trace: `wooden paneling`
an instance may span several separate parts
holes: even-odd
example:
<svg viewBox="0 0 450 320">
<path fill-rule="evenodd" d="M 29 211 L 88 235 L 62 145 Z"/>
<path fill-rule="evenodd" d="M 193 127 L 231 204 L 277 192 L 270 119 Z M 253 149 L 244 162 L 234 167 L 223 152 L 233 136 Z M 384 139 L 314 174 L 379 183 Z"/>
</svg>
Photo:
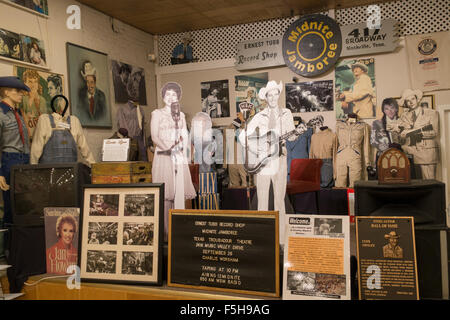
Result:
<svg viewBox="0 0 450 320">
<path fill-rule="evenodd" d="M 237 24 L 241 24 L 271 19 L 324 11 L 328 9 L 337 9 L 385 2 L 389 0 L 256 0 L 147 0 L 123 0 L 119 1 L 101 0 L 80 0 L 80 2 L 137 28 L 152 34 L 163 34 L 183 32 Z"/>
</svg>

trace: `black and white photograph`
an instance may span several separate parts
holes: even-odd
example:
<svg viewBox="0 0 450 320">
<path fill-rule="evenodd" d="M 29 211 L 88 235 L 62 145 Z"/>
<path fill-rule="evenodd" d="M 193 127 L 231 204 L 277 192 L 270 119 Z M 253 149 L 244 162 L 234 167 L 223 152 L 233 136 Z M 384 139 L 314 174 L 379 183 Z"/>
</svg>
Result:
<svg viewBox="0 0 450 320">
<path fill-rule="evenodd" d="M 19 34 L 0 28 L 0 56 L 19 60 L 23 60 L 22 47 L 21 39 Z"/>
<path fill-rule="evenodd" d="M 90 216 L 118 216 L 119 199 L 119 195 L 115 194 L 111 195 L 105 194 L 96 194 L 90 196 L 90 200 L 89 213 Z"/>
<path fill-rule="evenodd" d="M 334 109 L 333 80 L 326 80 L 324 81 L 317 81 L 297 83 L 289 83 L 285 85 L 286 91 L 286 108 L 290 109 L 292 113 L 314 112 L 333 111 Z"/>
<path fill-rule="evenodd" d="M 342 234 L 342 220 L 340 219 L 318 218 L 314 218 L 314 235 L 319 235 Z"/>
<path fill-rule="evenodd" d="M 289 291 L 300 292 L 316 292 L 316 274 L 308 272 L 290 271 L 290 269 L 287 274 L 287 287 Z"/>
<path fill-rule="evenodd" d="M 25 35 L 21 35 L 21 39 L 23 56 L 23 61 L 30 63 L 40 66 L 45 67 L 47 66 L 46 55 L 44 41 L 31 37 Z"/>
<path fill-rule="evenodd" d="M 123 252 L 122 261 L 122 274 L 135 275 L 153 275 L 153 252 Z"/>
<path fill-rule="evenodd" d="M 146 246 L 152 246 L 154 242 L 154 223 L 124 223 L 123 238 L 123 245 Z"/>
<path fill-rule="evenodd" d="M 83 206 L 80 230 L 80 254 L 79 258 L 81 279 L 93 282 L 102 282 L 106 280 L 111 283 L 128 284 L 162 285 L 163 271 L 159 262 L 163 260 L 164 228 L 164 184 L 160 183 L 134 184 L 92 184 L 83 186 Z M 108 268 L 99 266 L 94 263 L 93 259 L 114 262 L 113 266 Z M 97 267 L 108 270 L 109 271 L 95 271 Z"/>
<path fill-rule="evenodd" d="M 117 245 L 118 224 L 113 222 L 90 222 L 88 230 L 88 244 L 107 245 Z"/>
<path fill-rule="evenodd" d="M 91 250 L 87 250 L 87 264 L 86 271 L 90 273 L 104 273 L 111 274 L 116 272 L 117 254 L 115 251 L 107 251 Z"/>
<path fill-rule="evenodd" d="M 220 81 L 201 82 L 201 100 L 202 111 L 208 114 L 212 118 L 224 118 L 230 116 L 229 91 L 229 85 L 228 80 L 218 80 Z"/>
<path fill-rule="evenodd" d="M 145 71 L 143 68 L 137 67 L 124 63 L 118 61 L 112 60 L 112 70 L 114 89 L 116 103 L 126 103 L 130 100 L 137 102 L 141 105 L 147 105 L 146 87 L 145 80 Z"/>
<path fill-rule="evenodd" d="M 125 195 L 125 207 L 124 216 L 154 216 L 154 203 L 155 199 L 153 194 L 135 194 L 133 195 Z"/>
</svg>

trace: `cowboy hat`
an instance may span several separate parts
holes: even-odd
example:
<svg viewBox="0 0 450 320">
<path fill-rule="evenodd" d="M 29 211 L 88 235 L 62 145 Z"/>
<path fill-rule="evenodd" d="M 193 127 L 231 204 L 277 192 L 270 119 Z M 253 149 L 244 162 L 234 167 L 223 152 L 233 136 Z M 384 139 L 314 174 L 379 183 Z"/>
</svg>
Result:
<svg viewBox="0 0 450 320">
<path fill-rule="evenodd" d="M 30 92 L 30 88 L 23 83 L 18 77 L 12 76 L 7 76 L 3 77 L 0 77 L 0 87 L 7 88 L 11 88 L 23 90 L 29 92 Z"/>
<path fill-rule="evenodd" d="M 361 68 L 364 72 L 368 72 L 368 67 L 364 64 L 358 62 L 353 64 L 352 63 L 351 67 L 353 71 L 353 68 L 357 67 Z"/>
<path fill-rule="evenodd" d="M 392 231 L 388 234 L 384 235 L 385 239 L 389 239 L 392 238 L 397 239 L 401 237 L 395 233 L 397 232 L 393 231 Z"/>
<path fill-rule="evenodd" d="M 267 83 L 266 87 L 260 89 L 259 94 L 259 98 L 262 100 L 266 100 L 266 94 L 270 91 L 274 89 L 278 89 L 281 94 L 283 86 L 282 81 L 278 84 L 273 80 L 272 80 Z"/>
<path fill-rule="evenodd" d="M 407 89 L 403 91 L 402 96 L 399 102 L 399 106 L 403 106 L 406 99 L 407 98 L 414 95 L 417 97 L 417 101 L 419 102 L 422 98 L 423 96 L 423 92 L 420 90 L 419 89 L 415 90 L 409 89 Z"/>
</svg>

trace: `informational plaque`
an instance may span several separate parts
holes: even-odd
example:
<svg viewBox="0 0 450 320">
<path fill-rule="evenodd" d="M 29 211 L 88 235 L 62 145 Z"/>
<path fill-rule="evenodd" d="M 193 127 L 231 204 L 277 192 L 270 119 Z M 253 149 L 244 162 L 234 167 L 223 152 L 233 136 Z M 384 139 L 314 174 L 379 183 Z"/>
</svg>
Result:
<svg viewBox="0 0 450 320">
<path fill-rule="evenodd" d="M 288 300 L 351 300 L 350 263 L 350 239 L 349 216 L 307 215 L 287 215 L 287 230 L 285 237 L 283 287 L 283 299 Z"/>
<path fill-rule="evenodd" d="M 398 46 L 398 37 L 396 27 L 397 22 L 391 18 L 386 20 L 382 20 L 380 28 L 369 29 L 366 22 L 363 23 L 341 26 L 342 39 L 343 43 L 341 57 L 376 54 L 378 53 L 393 52 Z"/>
<path fill-rule="evenodd" d="M 415 300 L 419 299 L 419 294 L 417 270 L 414 229 L 414 222 L 413 217 L 356 217 L 356 229 L 357 243 L 359 295 L 360 300 L 378 299 L 383 300 Z"/>
<path fill-rule="evenodd" d="M 183 287 L 276 297 L 279 297 L 279 257 L 278 212 L 242 211 L 169 210 L 169 227 L 168 286 Z"/>
<path fill-rule="evenodd" d="M 271 37 L 262 39 L 250 40 L 242 42 L 237 45 L 237 52 L 235 64 L 235 68 L 238 70 L 246 70 L 264 68 L 279 66 L 285 65 L 285 64 L 282 52 L 282 37 Z"/>
<path fill-rule="evenodd" d="M 126 138 L 124 139 L 104 139 L 103 144 L 102 161 L 128 161 L 128 157 L 130 144 L 130 139 Z"/>
</svg>

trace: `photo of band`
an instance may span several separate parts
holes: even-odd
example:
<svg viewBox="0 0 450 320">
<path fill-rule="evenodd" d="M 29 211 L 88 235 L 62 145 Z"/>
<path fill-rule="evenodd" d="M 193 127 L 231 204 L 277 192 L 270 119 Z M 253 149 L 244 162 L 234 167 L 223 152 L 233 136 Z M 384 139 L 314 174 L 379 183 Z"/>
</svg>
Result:
<svg viewBox="0 0 450 320">
<path fill-rule="evenodd" d="M 90 196 L 90 200 L 89 215 L 92 216 L 118 216 L 119 199 L 119 195 L 112 195 L 96 194 Z"/>
<path fill-rule="evenodd" d="M 290 83 L 286 84 L 286 106 L 292 113 L 311 112 L 333 111 L 334 102 L 333 99 L 333 80 L 327 80 L 325 81 L 318 81 L 298 83 Z"/>
<path fill-rule="evenodd" d="M 154 242 L 154 223 L 124 223 L 123 240 L 123 245 L 147 246 L 152 246 Z"/>
<path fill-rule="evenodd" d="M 88 239 L 88 244 L 117 245 L 118 224 L 116 223 L 92 222 L 89 223 L 88 235 L 89 241 Z"/>
<path fill-rule="evenodd" d="M 124 216 L 154 216 L 154 194 L 136 194 L 132 195 L 125 195 L 125 207 Z"/>
<path fill-rule="evenodd" d="M 87 264 L 86 271 L 89 273 L 111 273 L 111 274 L 116 272 L 116 261 L 117 255 L 115 251 L 106 251 L 88 250 L 87 255 Z"/>
<path fill-rule="evenodd" d="M 122 267 L 122 274 L 135 275 L 153 275 L 153 252 L 123 252 Z"/>
</svg>

